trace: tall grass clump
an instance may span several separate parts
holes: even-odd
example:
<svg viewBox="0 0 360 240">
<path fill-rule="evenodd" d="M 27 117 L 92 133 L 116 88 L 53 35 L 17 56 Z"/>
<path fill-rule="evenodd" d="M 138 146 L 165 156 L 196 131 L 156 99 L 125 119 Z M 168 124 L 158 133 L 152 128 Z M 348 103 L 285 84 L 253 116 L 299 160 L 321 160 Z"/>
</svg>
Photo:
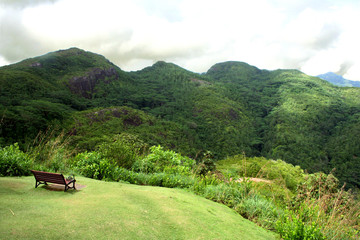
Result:
<svg viewBox="0 0 360 240">
<path fill-rule="evenodd" d="M 275 228 L 275 224 L 281 211 L 273 202 L 272 200 L 265 197 L 260 196 L 256 189 L 254 187 L 251 181 L 245 179 L 244 181 L 240 182 L 219 180 L 218 175 L 209 175 L 198 177 L 196 182 L 190 189 L 195 193 L 215 202 L 221 203 L 233 209 L 244 217 L 267 229 L 274 230 Z"/>
<path fill-rule="evenodd" d="M 33 162 L 29 155 L 25 153 L 19 149 L 19 146 L 16 142 L 15 144 L 8 146 L 4 147 L 0 147 L 0 176 L 17 176 L 30 175 L 30 170 L 32 166 Z"/>
<path fill-rule="evenodd" d="M 295 226 L 299 234 L 312 234 L 319 237 L 306 239 L 354 239 L 359 238 L 360 208 L 359 203 L 349 191 L 345 191 L 345 186 L 339 188 L 338 183 L 340 182 L 332 174 L 317 173 L 306 176 L 305 181 L 298 186 L 297 195 L 293 198 L 292 205 L 289 206 L 289 212 L 279 220 L 277 230 L 284 239 L 295 239 L 293 238 L 284 238 L 287 236 L 292 236 Z"/>
<path fill-rule="evenodd" d="M 224 183 L 220 183 L 222 184 L 214 185 L 207 185 L 204 190 L 202 194 L 204 197 L 213 201 L 221 203 L 228 206 L 229 207 L 233 208 L 236 204 L 240 202 L 244 196 L 244 189 L 240 186 L 231 185 Z"/>
<path fill-rule="evenodd" d="M 40 132 L 34 140 L 31 146 L 28 146 L 27 153 L 33 158 L 35 163 L 35 167 L 39 170 L 50 171 L 56 171 L 54 172 L 63 171 L 68 171 L 70 165 L 69 160 L 75 155 L 75 151 L 73 147 L 70 147 L 70 143 L 69 138 L 64 132 L 57 134 L 57 129 L 49 130 L 45 132 Z"/>
<path fill-rule="evenodd" d="M 254 193 L 249 195 L 245 198 L 238 204 L 233 208 L 244 217 L 250 220 L 267 229 L 273 230 L 275 229 L 275 225 L 278 219 L 281 212 L 277 206 L 271 200 L 267 199 L 256 193 Z"/>
</svg>

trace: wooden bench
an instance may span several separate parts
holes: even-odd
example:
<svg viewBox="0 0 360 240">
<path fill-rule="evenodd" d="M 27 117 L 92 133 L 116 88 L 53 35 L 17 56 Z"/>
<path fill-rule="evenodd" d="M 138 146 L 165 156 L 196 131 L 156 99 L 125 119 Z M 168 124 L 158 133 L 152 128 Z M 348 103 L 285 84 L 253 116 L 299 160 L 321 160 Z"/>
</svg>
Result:
<svg viewBox="0 0 360 240">
<path fill-rule="evenodd" d="M 65 190 L 63 191 L 66 191 L 71 188 L 76 190 L 75 185 L 76 180 L 74 179 L 68 180 L 61 174 L 47 172 L 31 170 L 32 174 L 33 173 L 36 180 L 35 188 L 36 188 L 41 184 L 45 184 L 46 186 L 48 182 L 62 185 L 65 185 Z M 72 187 L 69 185 L 72 184 Z"/>
</svg>

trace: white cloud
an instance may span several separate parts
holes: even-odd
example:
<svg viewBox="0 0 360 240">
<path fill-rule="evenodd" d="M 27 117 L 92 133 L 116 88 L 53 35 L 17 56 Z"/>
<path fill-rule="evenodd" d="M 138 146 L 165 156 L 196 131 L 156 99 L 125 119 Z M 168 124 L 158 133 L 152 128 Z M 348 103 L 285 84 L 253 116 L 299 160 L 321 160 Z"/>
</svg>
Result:
<svg viewBox="0 0 360 240">
<path fill-rule="evenodd" d="M 360 59 L 357 60 L 347 72 L 347 73 L 344 74 L 344 78 L 351 80 L 353 79 L 356 80 L 360 79 Z M 358 78 L 355 77 L 357 76 Z"/>
<path fill-rule="evenodd" d="M 297 68 L 309 74 L 319 74 L 329 71 L 338 71 L 346 63 L 351 63 L 344 73 L 349 79 L 360 80 L 360 72 L 354 68 L 359 66 L 359 31 L 354 27 L 360 20 L 360 4 L 356 1 L 340 1 L 326 0 L 322 1 L 300 0 L 293 1 L 277 0 L 225 0 L 221 1 L 209 0 L 176 0 L 172 1 L 162 0 L 105 0 L 101 1 L 91 0 L 39 0 L 35 1 L 21 0 L 0 0 L 0 22 L 1 26 L 0 62 L 13 62 L 49 52 L 74 46 L 101 54 L 125 70 L 136 70 L 147 66 L 158 60 L 170 61 L 193 71 L 204 72 L 212 65 L 218 62 L 230 60 L 244 61 L 261 68 L 269 69 L 286 68 Z"/>
<path fill-rule="evenodd" d="M 2 66 L 10 64 L 6 59 L 1 56 L 0 57 L 0 66 Z"/>
</svg>

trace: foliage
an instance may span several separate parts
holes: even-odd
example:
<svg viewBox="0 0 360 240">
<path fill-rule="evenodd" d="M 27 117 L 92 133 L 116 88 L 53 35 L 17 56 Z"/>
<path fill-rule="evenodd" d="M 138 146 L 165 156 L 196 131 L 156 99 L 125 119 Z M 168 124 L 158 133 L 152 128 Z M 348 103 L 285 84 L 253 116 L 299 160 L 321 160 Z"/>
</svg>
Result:
<svg viewBox="0 0 360 240">
<path fill-rule="evenodd" d="M 101 154 L 100 154 L 96 152 L 85 152 L 79 154 L 75 156 L 74 161 L 73 159 L 75 168 L 79 171 L 79 173 L 86 177 L 92 178 L 100 180 L 105 179 L 113 180 L 113 173 L 117 166 L 113 163 L 106 159 L 102 158 Z"/>
<path fill-rule="evenodd" d="M 73 118 L 66 121 L 67 129 L 71 136 L 71 143 L 77 146 L 78 149 L 83 151 L 86 150 L 90 151 L 95 149 L 104 142 L 106 143 L 113 141 L 118 137 L 113 135 L 118 135 L 123 132 L 128 131 L 137 126 L 144 124 L 148 124 L 152 121 L 152 117 L 140 111 L 125 107 L 111 107 L 107 108 L 97 108 L 76 113 L 71 117 Z"/>
<path fill-rule="evenodd" d="M 127 182 L 133 184 L 144 185 L 157 186 L 171 188 L 188 188 L 194 184 L 196 180 L 192 176 L 188 176 L 176 174 L 164 173 L 165 172 L 157 173 L 150 173 L 136 172 L 122 168 L 115 168 L 113 172 L 114 180 L 119 181 Z"/>
<path fill-rule="evenodd" d="M 74 151 L 69 147 L 69 137 L 62 132 L 58 134 L 56 129 L 49 129 L 45 132 L 39 132 L 32 144 L 27 147 L 27 153 L 34 161 L 35 166 L 33 167 L 38 170 L 59 172 L 60 171 L 64 172 L 68 171 L 69 167 L 68 160 L 74 155 Z"/>
<path fill-rule="evenodd" d="M 0 149 L 0 176 L 18 176 L 29 175 L 30 173 L 30 169 L 32 165 L 32 160 L 27 154 L 23 152 L 19 149 L 19 146 L 16 142 L 15 144 L 1 148 Z"/>
<path fill-rule="evenodd" d="M 313 220 L 311 224 L 307 224 L 309 218 L 313 218 L 316 217 L 316 212 L 311 209 L 302 209 L 299 213 L 295 213 L 290 211 L 286 211 L 276 223 L 276 228 L 283 240 L 326 240 L 325 236 L 322 234 L 321 227 Z"/>
<path fill-rule="evenodd" d="M 118 166 L 130 169 L 137 158 L 145 152 L 147 148 L 146 144 L 135 136 L 130 134 L 123 133 L 118 135 L 115 135 L 110 143 L 106 142 L 99 145 L 97 152 L 99 152 L 103 158 L 108 159 L 114 163 Z"/>
<path fill-rule="evenodd" d="M 216 170 L 216 166 L 215 161 L 213 158 L 213 154 L 209 151 L 206 151 L 203 155 L 202 159 L 198 163 L 195 172 L 200 175 L 204 176 L 209 173 L 213 172 Z"/>
<path fill-rule="evenodd" d="M 315 224 L 323 226 L 321 230 L 322 235 L 329 239 L 352 239 L 359 235 L 360 211 L 359 203 L 350 192 L 345 190 L 344 187 L 338 188 L 339 180 L 331 174 L 327 175 L 323 173 L 315 173 L 307 176 L 305 181 L 298 186 L 297 194 L 292 201 L 292 210 L 296 213 L 309 212 L 314 212 L 315 218 L 309 218 L 303 221 L 304 223 L 312 226 Z"/>
<path fill-rule="evenodd" d="M 234 186 L 222 183 L 221 184 L 215 185 L 207 185 L 201 195 L 208 199 L 224 204 L 230 207 L 234 207 L 244 196 L 244 190 L 241 186 Z"/>
<path fill-rule="evenodd" d="M 239 213 L 246 218 L 255 222 L 264 228 L 274 230 L 275 228 L 275 224 L 279 217 L 279 209 L 272 201 L 265 198 L 257 194 L 251 194 L 245 198 L 238 204 L 233 208 Z"/>
<path fill-rule="evenodd" d="M 173 174 L 190 175 L 195 163 L 195 161 L 189 158 L 176 153 L 173 151 L 168 151 L 164 150 L 161 146 L 151 146 L 150 149 L 150 154 L 141 159 L 139 159 L 134 163 L 133 168 L 136 172 L 151 173 L 157 173 L 161 172 Z"/>
<path fill-rule="evenodd" d="M 304 177 L 304 173 L 302 169 L 298 166 L 294 166 L 285 162 L 281 160 L 269 160 L 265 158 L 261 157 L 253 157 L 249 158 L 242 155 L 236 155 L 217 162 L 217 168 L 225 174 L 230 174 L 230 176 L 234 178 L 247 177 L 251 177 L 268 179 L 284 185 L 289 189 L 294 192 L 296 189 L 299 183 L 303 181 Z"/>
<path fill-rule="evenodd" d="M 70 138 L 72 145 L 76 145 L 80 151 L 92 151 L 98 148 L 102 144 L 107 144 L 113 141 L 120 134 L 131 135 L 139 141 L 150 146 L 159 144 L 169 149 L 173 149 L 180 153 L 194 153 L 194 140 L 189 130 L 174 122 L 170 121 L 157 119 L 145 112 L 127 107 L 119 107 L 97 108 L 80 112 L 74 113 L 71 118 L 66 122 L 67 128 L 71 136 Z"/>
</svg>

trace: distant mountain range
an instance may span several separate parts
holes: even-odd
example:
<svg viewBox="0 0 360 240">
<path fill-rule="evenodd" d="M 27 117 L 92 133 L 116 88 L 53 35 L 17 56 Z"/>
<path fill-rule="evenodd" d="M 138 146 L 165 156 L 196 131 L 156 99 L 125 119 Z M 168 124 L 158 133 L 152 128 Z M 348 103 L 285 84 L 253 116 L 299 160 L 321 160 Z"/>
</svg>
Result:
<svg viewBox="0 0 360 240">
<path fill-rule="evenodd" d="M 338 86 L 345 87 L 360 87 L 360 81 L 352 81 L 344 78 L 340 75 L 338 75 L 332 72 L 330 72 L 316 76 L 331 83 Z"/>
</svg>

